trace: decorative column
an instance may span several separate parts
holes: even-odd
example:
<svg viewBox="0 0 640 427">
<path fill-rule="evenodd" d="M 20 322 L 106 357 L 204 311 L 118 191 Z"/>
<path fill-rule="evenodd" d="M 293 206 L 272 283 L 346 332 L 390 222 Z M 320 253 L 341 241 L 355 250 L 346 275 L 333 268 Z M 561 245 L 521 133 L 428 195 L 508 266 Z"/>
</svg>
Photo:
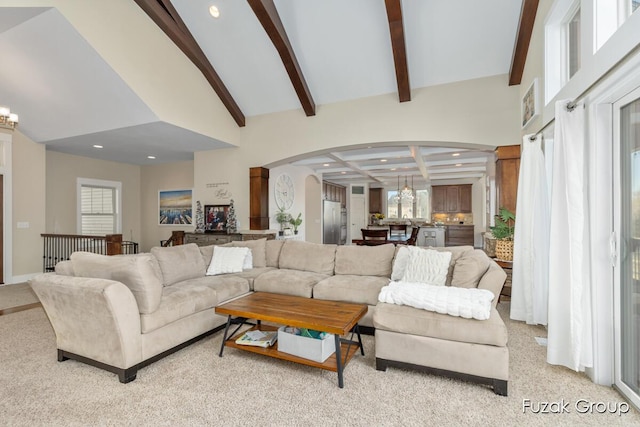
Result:
<svg viewBox="0 0 640 427">
<path fill-rule="evenodd" d="M 496 211 L 497 213 L 500 207 L 504 207 L 516 214 L 517 193 L 520 161 L 520 145 L 513 145 L 511 146 L 503 146 L 497 147 L 495 151 L 497 155 L 496 168 L 496 181 L 497 199 L 498 205 Z"/>
</svg>

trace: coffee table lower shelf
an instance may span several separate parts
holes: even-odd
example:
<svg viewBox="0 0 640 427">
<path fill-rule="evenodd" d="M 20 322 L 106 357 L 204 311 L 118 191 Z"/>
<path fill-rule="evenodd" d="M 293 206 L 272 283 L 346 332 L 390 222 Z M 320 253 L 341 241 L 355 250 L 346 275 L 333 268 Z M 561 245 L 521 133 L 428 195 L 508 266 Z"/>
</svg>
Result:
<svg viewBox="0 0 640 427">
<path fill-rule="evenodd" d="M 278 343 L 277 341 L 270 347 L 265 348 L 261 347 L 237 344 L 235 341 L 247 331 L 258 329 L 265 331 L 275 331 L 279 328 L 273 326 L 262 324 L 259 328 L 255 327 L 246 330 L 230 338 L 225 342 L 225 346 L 263 355 L 275 358 L 335 372 L 338 372 L 338 366 L 336 356 L 336 352 L 323 362 L 318 362 L 308 359 L 300 357 L 287 353 L 278 351 Z M 346 366 L 360 349 L 359 345 L 347 342 L 341 342 L 342 367 Z"/>
</svg>

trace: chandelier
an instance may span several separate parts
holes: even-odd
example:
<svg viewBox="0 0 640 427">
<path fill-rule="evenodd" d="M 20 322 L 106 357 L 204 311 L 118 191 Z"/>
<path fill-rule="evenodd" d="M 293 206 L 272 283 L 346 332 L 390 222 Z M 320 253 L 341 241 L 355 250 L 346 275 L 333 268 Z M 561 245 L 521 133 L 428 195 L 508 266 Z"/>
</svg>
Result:
<svg viewBox="0 0 640 427">
<path fill-rule="evenodd" d="M 400 178 L 398 175 L 398 190 L 396 194 L 392 199 L 392 203 L 397 204 L 401 202 L 403 203 L 408 202 L 412 203 L 414 199 L 413 188 L 413 176 L 412 179 L 412 185 L 410 188 L 408 185 L 406 175 L 405 178 L 405 183 L 404 187 L 400 190 Z"/>
<path fill-rule="evenodd" d="M 13 130 L 17 126 L 18 122 L 18 115 L 10 112 L 9 107 L 3 106 L 0 105 L 0 127 Z"/>
</svg>

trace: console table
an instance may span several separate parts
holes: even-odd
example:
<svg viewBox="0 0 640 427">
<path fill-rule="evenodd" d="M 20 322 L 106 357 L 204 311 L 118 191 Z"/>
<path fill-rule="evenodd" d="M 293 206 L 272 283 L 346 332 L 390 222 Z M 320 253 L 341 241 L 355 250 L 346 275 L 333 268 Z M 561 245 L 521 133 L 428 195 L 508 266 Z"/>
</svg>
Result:
<svg viewBox="0 0 640 427">
<path fill-rule="evenodd" d="M 275 239 L 275 233 L 265 233 L 259 232 L 253 233 L 249 232 L 235 233 L 202 233 L 184 232 L 184 244 L 194 243 L 200 246 L 219 245 L 235 241 L 239 241 L 256 240 L 264 238 L 271 240 Z"/>
</svg>

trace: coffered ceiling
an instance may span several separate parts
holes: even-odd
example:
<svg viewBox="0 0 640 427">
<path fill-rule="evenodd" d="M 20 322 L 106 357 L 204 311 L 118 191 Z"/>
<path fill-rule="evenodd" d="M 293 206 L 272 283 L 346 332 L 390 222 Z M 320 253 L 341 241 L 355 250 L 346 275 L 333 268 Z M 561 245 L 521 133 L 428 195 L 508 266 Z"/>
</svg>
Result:
<svg viewBox="0 0 640 427">
<path fill-rule="evenodd" d="M 396 92 L 399 103 L 410 102 L 412 89 L 509 73 L 512 85 L 519 83 L 538 0 L 304 0 L 134 0 L 169 37 L 203 73 L 239 127 L 245 126 L 247 117 L 301 108 L 308 116 L 322 114 L 322 105 Z M 0 71 L 0 103 L 8 104 L 21 115 L 20 130 L 37 142 L 45 143 L 49 149 L 138 165 L 192 159 L 194 151 L 230 147 L 227 143 L 160 121 L 151 110 L 56 8 L 53 0 L 50 7 L 15 7 L 20 2 L 0 0 L 0 45 L 3 61 Z M 312 167 L 336 183 L 365 179 L 377 186 L 394 180 L 400 172 L 421 180 L 473 179 L 492 154 L 492 146 L 473 150 L 422 146 L 418 141 L 415 146 L 389 146 L 325 153 L 293 163 Z M 220 12 L 216 19 L 208 11 L 214 4 Z M 106 149 L 94 150 L 93 145 L 103 145 Z M 123 8 L 123 13 L 132 13 L 131 8 Z"/>
</svg>

